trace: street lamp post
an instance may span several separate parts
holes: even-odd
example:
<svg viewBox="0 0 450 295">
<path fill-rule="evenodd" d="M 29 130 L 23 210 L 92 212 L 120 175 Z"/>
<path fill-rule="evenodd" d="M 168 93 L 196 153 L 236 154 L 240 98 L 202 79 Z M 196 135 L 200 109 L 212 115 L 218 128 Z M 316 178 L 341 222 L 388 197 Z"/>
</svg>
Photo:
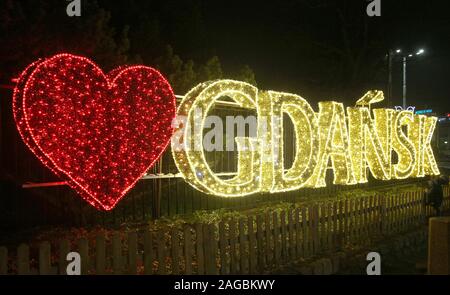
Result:
<svg viewBox="0 0 450 295">
<path fill-rule="evenodd" d="M 406 110 L 406 63 L 407 59 L 405 55 L 403 58 L 403 94 L 402 98 L 403 104 L 403 109 Z"/>
<path fill-rule="evenodd" d="M 412 54 L 402 55 L 403 72 L 402 93 L 403 91 L 402 100 L 402 105 L 403 109 L 407 109 L 407 98 L 406 100 L 407 87 L 406 80 L 407 82 L 406 76 L 406 72 L 407 62 L 408 58 L 412 58 L 414 55 Z M 394 51 L 390 50 L 389 53 L 389 80 L 388 93 L 389 99 L 391 99 L 392 91 L 392 61 L 394 53 Z M 424 53 L 426 51 L 423 49 L 419 49 L 416 53 L 415 55 L 420 55 Z M 394 50 L 397 55 L 402 53 L 401 49 Z"/>
<path fill-rule="evenodd" d="M 387 97 L 387 101 L 388 107 L 390 106 L 392 97 L 392 64 L 393 56 L 394 54 L 392 50 L 389 50 L 388 55 L 388 78 Z"/>
<path fill-rule="evenodd" d="M 388 58 L 388 79 L 387 98 L 387 103 L 389 107 L 391 105 L 392 95 L 392 72 L 393 58 L 397 55 L 395 54 L 399 54 L 401 51 L 400 49 L 394 50 L 390 49 L 387 56 Z"/>
</svg>

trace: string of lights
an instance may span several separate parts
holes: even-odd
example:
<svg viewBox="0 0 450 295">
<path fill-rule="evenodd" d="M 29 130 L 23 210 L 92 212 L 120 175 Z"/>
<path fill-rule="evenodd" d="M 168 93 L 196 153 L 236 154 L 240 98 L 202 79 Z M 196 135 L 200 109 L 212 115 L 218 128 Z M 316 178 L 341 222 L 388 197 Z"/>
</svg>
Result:
<svg viewBox="0 0 450 295">
<path fill-rule="evenodd" d="M 342 103 L 331 101 L 319 103 L 319 112 L 315 113 L 306 100 L 294 94 L 271 91 L 261 91 L 246 83 L 228 80 L 221 80 L 197 85 L 183 99 L 178 109 L 178 116 L 187 117 L 185 124 L 181 124 L 176 128 L 179 135 L 172 142 L 172 151 L 175 162 L 182 176 L 187 182 L 200 191 L 218 196 L 229 197 L 243 196 L 259 192 L 280 192 L 298 189 L 302 187 L 325 187 L 326 170 L 333 170 L 333 184 L 348 185 L 368 182 L 368 170 L 374 178 L 383 180 L 440 175 L 431 146 L 431 140 L 437 118 L 415 115 L 410 111 L 396 111 L 392 109 L 373 109 L 371 116 L 370 105 L 384 100 L 383 91 L 370 91 L 357 101 L 356 107 L 348 107 L 346 114 Z M 244 108 L 256 109 L 258 117 L 258 131 L 256 137 L 235 138 L 238 148 L 237 174 L 234 178 L 227 180 L 219 178 L 207 163 L 202 144 L 203 127 L 207 114 L 216 101 L 225 96 L 232 98 Z M 296 150 L 292 168 L 286 169 L 284 161 L 283 134 L 283 114 L 288 115 L 294 126 Z M 392 151 L 396 152 L 398 159 L 396 163 L 392 161 Z M 200 131 L 192 133 L 195 123 Z M 196 114 L 195 110 L 200 110 L 200 114 Z"/>
<path fill-rule="evenodd" d="M 176 112 L 175 97 L 170 85 L 158 71 L 150 67 L 140 66 L 125 67 L 117 71 L 111 77 L 107 77 L 98 66 L 86 58 L 68 54 L 60 54 L 34 64 L 26 69 L 16 87 L 13 106 L 17 126 L 22 137 L 38 159 L 58 176 L 63 179 L 89 203 L 97 208 L 104 210 L 111 210 L 157 160 L 168 144 L 173 131 L 171 125 Z"/>
<path fill-rule="evenodd" d="M 369 91 L 352 107 L 345 109 L 343 104 L 335 101 L 320 102 L 317 114 L 305 99 L 295 94 L 272 91 L 261 91 L 246 82 L 230 80 L 219 80 L 200 83 L 182 97 L 177 110 L 175 96 L 168 81 L 155 69 L 144 66 L 122 66 L 106 74 L 89 59 L 69 54 L 60 54 L 50 58 L 38 60 L 27 67 L 18 78 L 13 97 L 14 116 L 19 133 L 25 143 L 41 162 L 63 180 L 56 185 L 67 184 L 90 204 L 101 210 L 111 210 L 139 179 L 153 179 L 181 177 L 196 189 L 205 193 L 225 197 L 238 197 L 261 192 L 273 193 L 294 190 L 304 187 L 326 187 L 327 170 L 333 170 L 333 184 L 347 185 L 368 182 L 368 170 L 375 179 L 388 180 L 439 174 L 431 145 L 431 139 L 438 119 L 414 114 L 410 111 L 387 109 L 371 109 L 371 104 L 384 100 L 383 91 Z M 203 145 L 203 131 L 208 115 L 215 105 L 252 110 L 257 112 L 257 137 L 236 137 L 237 155 L 237 173 L 215 173 L 207 162 Z M 179 174 L 155 175 L 147 173 L 165 150 L 171 139 L 173 157 Z M 286 114 L 292 122 L 296 147 L 292 166 L 287 169 L 284 160 L 283 118 Z M 392 161 L 392 151 L 397 155 L 397 162 Z M 31 188 L 40 184 L 24 184 Z M 224 101 L 224 96 L 234 101 Z"/>
</svg>

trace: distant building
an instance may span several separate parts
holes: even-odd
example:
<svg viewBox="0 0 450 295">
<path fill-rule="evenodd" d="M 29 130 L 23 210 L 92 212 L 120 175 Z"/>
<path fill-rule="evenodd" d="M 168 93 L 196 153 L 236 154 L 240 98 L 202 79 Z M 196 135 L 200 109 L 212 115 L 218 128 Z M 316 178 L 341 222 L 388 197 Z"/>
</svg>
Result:
<svg viewBox="0 0 450 295">
<path fill-rule="evenodd" d="M 438 154 L 442 156 L 450 156 L 450 113 L 449 113 L 444 116 L 440 116 L 438 119 L 438 124 L 436 132 L 435 132 L 438 140 L 437 141 Z"/>
</svg>

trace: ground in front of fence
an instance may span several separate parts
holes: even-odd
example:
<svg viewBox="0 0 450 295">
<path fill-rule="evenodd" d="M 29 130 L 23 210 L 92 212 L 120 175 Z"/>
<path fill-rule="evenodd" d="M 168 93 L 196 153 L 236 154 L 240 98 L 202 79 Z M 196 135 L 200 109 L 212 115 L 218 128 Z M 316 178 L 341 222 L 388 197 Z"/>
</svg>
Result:
<svg viewBox="0 0 450 295">
<path fill-rule="evenodd" d="M 353 248 L 348 247 L 342 251 L 322 256 L 314 257 L 306 261 L 297 261 L 271 272 L 275 274 L 305 275 L 314 274 L 361 275 L 367 275 L 366 269 L 370 261 L 367 261 L 366 257 L 369 252 L 379 252 L 381 259 L 381 275 L 424 275 L 427 271 L 428 239 L 428 227 L 425 223 L 424 225 L 416 229 L 401 235 L 396 235 L 389 238 L 384 238 L 365 247 L 358 246 Z M 443 215 L 450 216 L 450 211 Z"/>
<path fill-rule="evenodd" d="M 364 273 L 367 263 L 364 256 L 369 252 L 379 252 L 382 256 L 382 264 L 388 267 L 403 264 L 395 260 L 426 245 L 426 232 L 425 217 L 433 214 L 429 207 L 423 207 L 423 188 L 412 187 L 391 192 L 371 192 L 339 198 L 334 198 L 303 204 L 286 204 L 278 208 L 272 206 L 249 212 L 229 212 L 225 215 L 210 214 L 200 222 L 188 223 L 184 220 L 150 224 L 110 231 L 100 227 L 94 230 L 77 229 L 74 236 L 61 233 L 57 239 L 42 239 L 42 233 L 39 242 L 22 243 L 17 247 L 0 247 L 0 274 L 64 274 L 67 266 L 66 254 L 72 251 L 79 251 L 81 258 L 81 274 L 248 274 L 275 273 L 309 274 Z M 450 186 L 444 186 L 444 210 L 450 211 Z M 418 262 L 413 256 L 410 260 L 414 265 Z M 299 262 L 299 266 L 292 268 L 292 262 Z M 410 273 L 406 271 L 392 271 L 396 273 Z"/>
</svg>

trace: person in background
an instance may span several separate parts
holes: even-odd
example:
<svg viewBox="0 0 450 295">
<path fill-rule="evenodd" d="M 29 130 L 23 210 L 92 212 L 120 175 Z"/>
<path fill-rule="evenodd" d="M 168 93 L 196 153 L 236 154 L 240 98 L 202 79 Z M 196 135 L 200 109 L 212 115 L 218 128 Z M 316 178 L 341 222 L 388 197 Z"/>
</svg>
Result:
<svg viewBox="0 0 450 295">
<path fill-rule="evenodd" d="M 439 181 L 441 185 L 448 185 L 449 183 L 449 176 L 445 175 L 440 175 L 439 177 Z"/>
<path fill-rule="evenodd" d="M 441 208 L 443 201 L 443 190 L 442 185 L 448 184 L 448 177 L 443 175 L 442 175 L 441 176 L 430 179 L 427 184 L 428 185 L 425 191 L 425 196 L 424 205 L 427 206 L 431 206 L 435 209 L 436 215 L 434 216 L 440 216 L 441 214 Z"/>
</svg>

